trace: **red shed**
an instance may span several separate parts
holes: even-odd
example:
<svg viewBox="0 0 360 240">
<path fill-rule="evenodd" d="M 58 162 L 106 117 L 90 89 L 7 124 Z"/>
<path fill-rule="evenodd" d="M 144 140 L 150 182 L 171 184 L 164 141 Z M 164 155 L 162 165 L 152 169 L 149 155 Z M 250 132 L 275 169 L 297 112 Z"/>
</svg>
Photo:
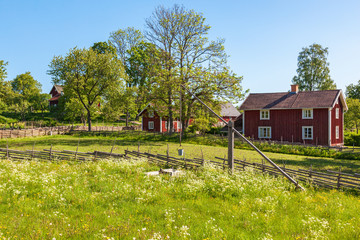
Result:
<svg viewBox="0 0 360 240">
<path fill-rule="evenodd" d="M 343 145 L 344 140 L 343 133 L 344 120 L 343 113 L 348 110 L 345 99 L 341 90 L 311 91 L 298 92 L 298 85 L 291 85 L 291 92 L 275 93 L 254 93 L 249 95 L 239 109 L 243 111 L 243 135 L 256 139 L 266 139 L 278 141 L 298 142 L 316 145 L 326 145 L 330 146 Z"/>
</svg>

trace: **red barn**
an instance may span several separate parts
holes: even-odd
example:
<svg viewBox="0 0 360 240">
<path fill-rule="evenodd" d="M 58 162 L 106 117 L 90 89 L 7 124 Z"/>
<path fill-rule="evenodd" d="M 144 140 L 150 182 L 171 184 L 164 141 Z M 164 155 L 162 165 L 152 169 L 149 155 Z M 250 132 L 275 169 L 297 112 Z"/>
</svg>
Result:
<svg viewBox="0 0 360 240">
<path fill-rule="evenodd" d="M 240 116 L 240 112 L 230 103 L 223 103 L 225 104 L 221 104 L 221 108 L 220 115 L 226 122 L 229 122 L 229 120 L 236 121 L 236 119 Z M 221 122 L 222 123 L 220 119 L 219 122 Z"/>
<path fill-rule="evenodd" d="M 52 96 L 52 97 L 49 101 L 49 106 L 57 106 L 58 104 L 58 100 L 63 94 L 63 86 L 58 85 L 54 85 L 50 92 L 50 93 Z"/>
<path fill-rule="evenodd" d="M 243 134 L 248 137 L 256 139 L 265 139 L 279 141 L 298 142 L 316 145 L 326 145 L 330 146 L 343 145 L 344 139 L 343 129 L 344 123 L 343 115 L 347 108 L 346 102 L 343 94 L 341 90 L 311 91 L 298 92 L 298 85 L 291 85 L 291 92 L 275 93 L 260 93 L 250 94 L 243 103 L 240 108 L 243 112 Z"/>
</svg>

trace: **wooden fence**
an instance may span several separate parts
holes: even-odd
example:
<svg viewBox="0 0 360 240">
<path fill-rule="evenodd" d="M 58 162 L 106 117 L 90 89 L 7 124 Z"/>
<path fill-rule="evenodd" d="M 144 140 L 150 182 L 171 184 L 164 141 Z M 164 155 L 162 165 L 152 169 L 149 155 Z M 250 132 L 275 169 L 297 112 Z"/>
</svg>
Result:
<svg viewBox="0 0 360 240">
<path fill-rule="evenodd" d="M 59 126 L 55 127 L 51 127 L 35 128 L 31 129 L 11 130 L 0 130 L 0 139 L 7 138 L 13 138 L 30 137 L 37 136 L 50 135 L 54 135 L 63 134 L 70 131 L 74 128 L 76 128 L 76 125 L 75 127 L 69 126 Z"/>
<path fill-rule="evenodd" d="M 71 131 L 76 132 L 83 132 L 88 130 L 87 126 L 78 126 L 76 125 L 72 126 L 67 126 L 45 127 L 40 128 L 26 129 L 8 129 L 6 130 L 0 129 L 0 139 L 7 138 L 16 138 L 29 137 L 49 135 L 54 135 L 63 134 L 67 133 Z M 140 126 L 132 126 L 128 127 L 120 126 L 93 126 L 91 130 L 95 133 L 102 133 L 107 134 L 105 133 L 119 132 L 125 130 L 139 130 Z"/>
<path fill-rule="evenodd" d="M 360 190 L 360 174 L 352 174 L 342 173 L 341 171 L 337 172 L 328 170 L 325 172 L 320 172 L 309 169 L 293 169 L 282 167 L 282 169 L 295 179 L 299 181 L 310 183 L 323 188 L 336 189 L 351 189 Z M 198 158 L 193 159 L 181 158 L 177 158 L 166 155 L 154 154 L 143 152 L 125 150 L 125 156 L 129 155 L 134 156 L 147 158 L 151 162 L 172 166 L 178 166 L 180 165 L 186 168 L 196 168 L 202 166 L 207 162 L 220 167 L 224 169 L 227 168 L 227 159 L 216 157 L 217 161 L 206 160 Z M 237 170 L 242 171 L 246 168 L 251 168 L 257 171 L 268 174 L 282 176 L 282 175 L 275 167 L 260 163 L 249 162 L 245 160 L 234 159 L 235 164 L 234 169 Z"/>
<path fill-rule="evenodd" d="M 108 158 L 123 159 L 132 156 L 145 158 L 150 162 L 161 165 L 165 165 L 175 167 L 180 166 L 186 168 L 196 168 L 202 166 L 207 163 L 210 163 L 223 169 L 227 168 L 227 159 L 218 157 L 216 157 L 217 161 L 198 158 L 191 159 L 187 158 L 180 158 L 169 156 L 169 154 L 164 155 L 160 154 L 152 154 L 148 152 L 133 151 L 125 150 L 124 154 L 113 153 L 112 152 L 102 152 L 98 151 L 90 152 L 82 152 L 65 150 L 61 151 L 52 150 L 52 146 L 50 149 L 45 149 L 41 151 L 31 150 L 22 151 L 5 148 L 0 148 L 0 158 L 14 160 L 30 160 L 34 159 L 50 161 L 58 160 L 79 161 L 95 161 L 101 159 Z M 336 189 L 349 189 L 360 190 L 360 174 L 349 174 L 341 172 L 330 171 L 328 170 L 324 172 L 314 171 L 310 169 L 293 169 L 282 167 L 282 169 L 297 180 L 310 183 L 323 188 Z M 234 169 L 239 171 L 243 171 L 247 168 L 251 168 L 257 171 L 273 175 L 281 175 L 281 173 L 274 167 L 261 163 L 249 162 L 245 160 L 234 159 L 235 164 Z"/>
</svg>

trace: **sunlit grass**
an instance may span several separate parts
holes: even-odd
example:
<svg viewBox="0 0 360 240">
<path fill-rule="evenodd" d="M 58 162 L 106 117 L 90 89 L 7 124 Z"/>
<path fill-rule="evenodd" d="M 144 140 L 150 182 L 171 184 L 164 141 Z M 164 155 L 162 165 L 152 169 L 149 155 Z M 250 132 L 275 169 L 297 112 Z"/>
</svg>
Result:
<svg viewBox="0 0 360 240">
<path fill-rule="evenodd" d="M 296 190 L 289 182 L 281 178 L 276 178 L 247 171 L 232 175 L 210 166 L 198 171 L 188 171 L 183 175 L 173 178 L 166 175 L 147 177 L 143 172 L 160 169 L 150 165 L 145 161 L 134 159 L 130 161 L 105 161 L 81 163 L 65 162 L 44 162 L 32 161 L 14 162 L 4 160 L 0 161 L 0 238 L 11 239 L 157 239 L 360 239 L 360 217 L 358 213 L 360 202 L 358 197 L 335 191 L 314 191 L 308 188 L 306 192 Z"/>
</svg>

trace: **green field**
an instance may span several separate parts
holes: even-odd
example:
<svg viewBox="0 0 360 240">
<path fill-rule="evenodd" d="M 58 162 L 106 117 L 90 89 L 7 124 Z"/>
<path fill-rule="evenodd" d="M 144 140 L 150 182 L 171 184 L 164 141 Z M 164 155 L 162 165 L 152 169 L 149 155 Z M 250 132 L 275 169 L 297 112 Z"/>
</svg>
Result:
<svg viewBox="0 0 360 240">
<path fill-rule="evenodd" d="M 31 150 L 35 143 L 35 150 L 49 149 L 52 146 L 54 150 L 76 150 L 79 142 L 79 151 L 86 152 L 99 151 L 110 152 L 116 136 L 115 146 L 113 152 L 118 153 L 124 153 L 124 149 L 137 150 L 140 143 L 140 151 L 154 153 L 165 154 L 169 145 L 169 151 L 171 156 L 177 156 L 177 152 L 180 146 L 173 138 L 168 138 L 164 136 L 151 134 L 143 135 L 139 133 L 128 133 L 126 134 L 115 134 L 112 136 L 92 136 L 87 134 L 47 136 L 34 138 L 12 139 L 8 140 L 9 149 Z M 297 169 L 298 168 L 309 169 L 311 166 L 313 170 L 329 170 L 338 171 L 341 167 L 341 171 L 351 173 L 360 173 L 360 160 L 351 160 L 314 157 L 309 157 L 300 155 L 272 153 L 267 152 L 266 155 L 279 165 Z M 202 156 L 206 159 L 215 159 L 215 157 L 227 157 L 227 147 L 183 143 L 181 147 L 185 152 L 185 157 L 190 158 L 196 157 L 201 158 Z M 261 163 L 261 159 L 255 151 L 240 149 L 235 149 L 235 158 L 248 161 Z M 0 147 L 6 148 L 7 140 L 0 140 Z M 201 141 L 194 139 L 188 140 L 189 141 Z M 227 142 L 225 137 L 224 142 Z"/>
<path fill-rule="evenodd" d="M 64 161 L 58 162 L 48 162 L 28 161 L 16 162 L 4 160 L 0 161 L 0 239 L 7 239 L 360 239 L 359 197 L 336 191 L 315 191 L 309 188 L 305 192 L 296 190 L 289 182 L 284 179 L 254 173 L 250 170 L 231 175 L 210 166 L 196 171 L 187 171 L 179 177 L 170 177 L 166 175 L 147 177 L 144 172 L 159 168 L 149 165 L 145 160 L 115 161 L 108 160 L 96 162 L 77 163 Z"/>
</svg>

